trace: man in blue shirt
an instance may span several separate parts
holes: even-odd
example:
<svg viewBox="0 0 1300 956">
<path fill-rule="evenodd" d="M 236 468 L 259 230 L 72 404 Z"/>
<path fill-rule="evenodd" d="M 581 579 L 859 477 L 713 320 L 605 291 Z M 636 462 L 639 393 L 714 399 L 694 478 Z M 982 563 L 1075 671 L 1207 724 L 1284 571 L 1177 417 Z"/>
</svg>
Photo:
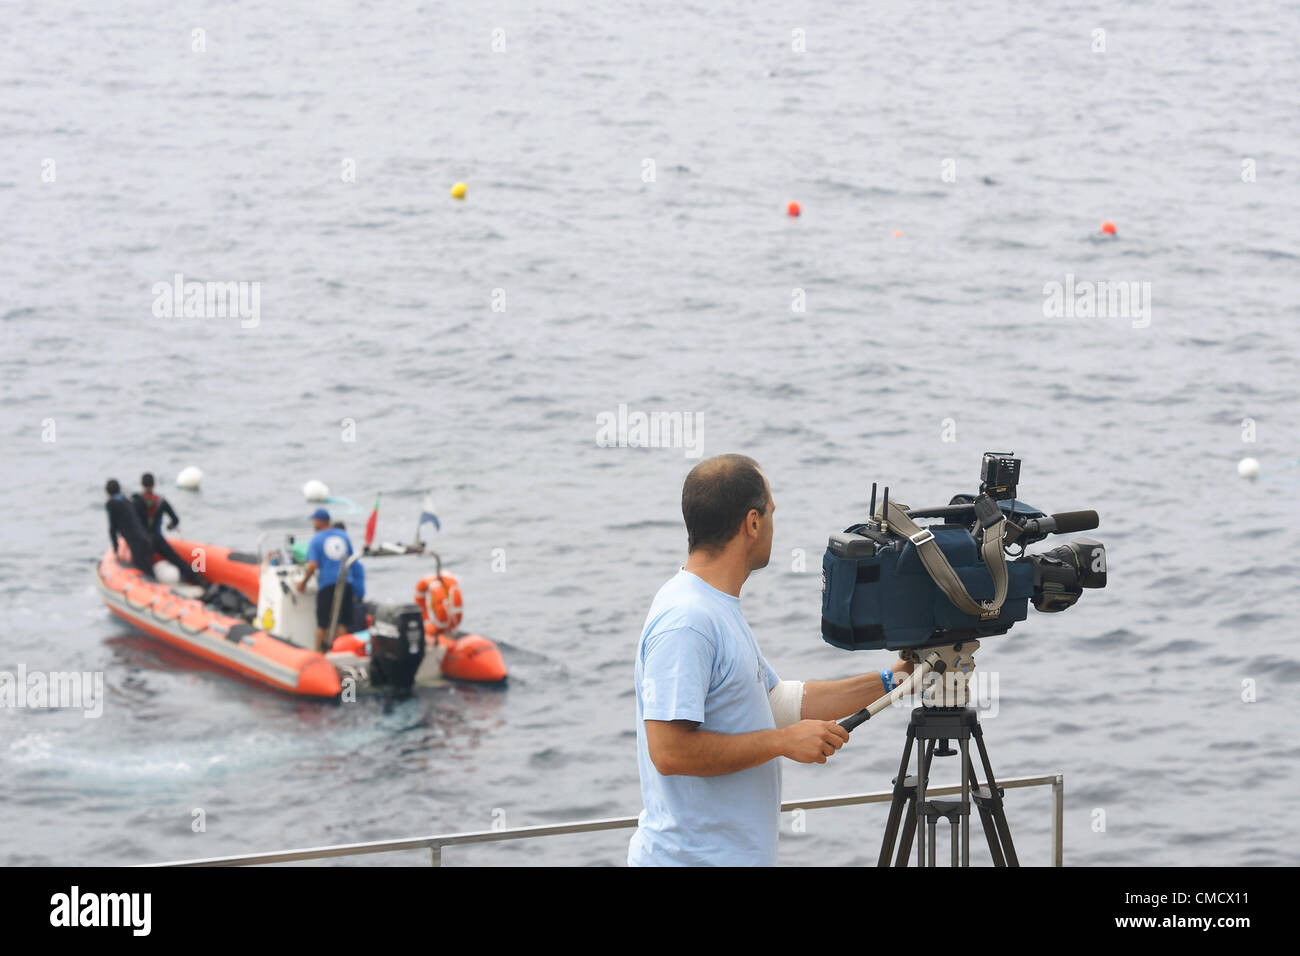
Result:
<svg viewBox="0 0 1300 956">
<path fill-rule="evenodd" d="M 348 572 L 347 583 L 351 586 L 354 598 L 359 602 L 363 601 L 365 597 L 365 574 L 363 564 L 359 560 L 351 565 Z M 335 521 L 332 526 L 338 530 L 346 532 L 346 527 L 343 521 Z"/>
<path fill-rule="evenodd" d="M 687 564 L 658 591 L 645 622 L 635 665 L 638 759 L 644 808 L 629 847 L 628 865 L 776 865 L 781 791 L 780 756 L 804 763 L 825 763 L 849 737 L 835 722 L 886 694 L 887 671 L 830 682 L 781 681 L 766 661 L 740 610 L 739 592 L 751 572 L 765 567 L 770 559 L 774 505 L 769 484 L 752 458 L 725 454 L 699 463 L 686 478 L 682 498 L 689 552 Z M 911 665 L 900 660 L 894 671 L 909 673 Z"/>
<path fill-rule="evenodd" d="M 366 590 L 364 564 L 359 560 L 350 565 L 347 577 L 347 583 L 351 589 L 353 601 L 350 607 L 341 608 L 340 622 L 355 631 L 366 626 L 366 614 L 364 603 Z M 332 526 L 337 529 L 346 532 L 345 524 L 341 521 L 334 521 Z"/>
<path fill-rule="evenodd" d="M 346 531 L 330 526 L 330 516 L 326 509 L 318 508 L 311 516 L 315 533 L 308 545 L 304 574 L 297 587 L 302 593 L 313 575 L 319 571 L 319 586 L 316 603 L 316 615 L 317 619 L 316 642 L 318 650 L 327 651 L 325 644 L 325 632 L 331 617 L 335 590 L 342 565 L 354 552 Z M 346 624 L 350 621 L 353 602 L 352 585 L 344 579 L 340 620 Z"/>
</svg>

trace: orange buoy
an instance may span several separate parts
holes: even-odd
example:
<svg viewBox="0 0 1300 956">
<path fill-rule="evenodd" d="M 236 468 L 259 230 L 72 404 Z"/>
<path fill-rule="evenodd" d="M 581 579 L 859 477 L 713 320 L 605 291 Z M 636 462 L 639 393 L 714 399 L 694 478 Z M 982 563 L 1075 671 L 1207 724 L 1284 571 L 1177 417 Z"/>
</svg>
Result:
<svg viewBox="0 0 1300 956">
<path fill-rule="evenodd" d="M 798 217 L 801 213 L 801 207 L 799 203 L 795 201 L 790 201 L 787 206 L 787 214 L 791 217 Z"/>
<path fill-rule="evenodd" d="M 893 231 L 893 237 L 897 238 L 902 236 L 902 231 L 897 229 Z"/>
<path fill-rule="evenodd" d="M 496 683 L 506 679 L 506 668 L 500 651 L 492 641 L 480 635 L 472 634 L 456 638 L 440 634 L 438 641 L 444 651 L 440 665 L 441 673 L 448 678 L 479 682 Z"/>
<path fill-rule="evenodd" d="M 1100 228 L 1102 233 L 1108 235 L 1116 235 L 1117 231 L 1115 223 L 1108 220 L 1102 223 Z"/>
</svg>

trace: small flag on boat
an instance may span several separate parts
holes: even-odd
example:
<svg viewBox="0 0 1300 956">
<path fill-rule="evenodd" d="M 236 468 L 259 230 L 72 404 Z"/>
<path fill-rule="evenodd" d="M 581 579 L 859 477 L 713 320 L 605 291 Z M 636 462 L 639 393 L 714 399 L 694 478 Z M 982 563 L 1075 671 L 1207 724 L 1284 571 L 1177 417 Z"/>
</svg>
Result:
<svg viewBox="0 0 1300 956">
<path fill-rule="evenodd" d="M 366 529 L 364 547 L 369 550 L 375 536 L 380 498 L 380 494 L 377 494 L 373 510 L 367 522 Z"/>
<path fill-rule="evenodd" d="M 425 495 L 422 507 L 422 511 L 417 526 L 417 535 L 419 530 L 427 522 L 433 523 L 436 531 L 440 531 L 440 521 L 436 515 L 431 492 Z"/>
</svg>

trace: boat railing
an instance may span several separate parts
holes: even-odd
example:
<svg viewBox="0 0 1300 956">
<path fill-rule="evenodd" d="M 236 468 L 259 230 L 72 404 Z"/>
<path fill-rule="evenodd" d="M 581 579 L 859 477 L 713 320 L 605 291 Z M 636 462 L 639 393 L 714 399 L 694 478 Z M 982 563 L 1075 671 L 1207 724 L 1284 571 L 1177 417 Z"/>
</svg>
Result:
<svg viewBox="0 0 1300 956">
<path fill-rule="evenodd" d="M 230 866 L 291 863 L 313 860 L 403 851 L 423 850 L 429 853 L 431 866 L 442 866 L 444 847 L 496 842 L 635 828 L 639 818 L 631 816 L 553 824 L 442 834 L 410 838 L 178 861 L 145 865 L 156 866 Z M 1051 787 L 1051 836 L 1050 859 L 1052 866 L 1063 866 L 1064 785 L 1062 773 L 1039 776 L 999 779 L 998 786 L 1005 790 L 1047 786 Z M 890 790 L 786 801 L 781 806 L 782 812 L 806 811 L 838 807 L 891 802 L 894 793 Z M 961 785 L 928 788 L 927 798 L 961 794 Z"/>
<path fill-rule="evenodd" d="M 263 565 L 274 553 L 288 553 L 291 548 L 296 536 L 296 529 L 269 529 L 261 532 L 256 540 L 255 549 L 259 565 Z M 269 539 L 277 535 L 282 537 L 282 543 L 267 550 L 263 549 Z"/>
</svg>

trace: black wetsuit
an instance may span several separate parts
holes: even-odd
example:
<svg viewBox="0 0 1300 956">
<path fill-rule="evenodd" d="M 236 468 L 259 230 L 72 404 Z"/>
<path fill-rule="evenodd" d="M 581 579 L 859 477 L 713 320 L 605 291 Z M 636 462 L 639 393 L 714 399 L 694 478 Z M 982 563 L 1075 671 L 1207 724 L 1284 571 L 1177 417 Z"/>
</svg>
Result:
<svg viewBox="0 0 1300 956">
<path fill-rule="evenodd" d="M 167 515 L 170 519 L 168 530 L 174 529 L 179 522 L 179 518 L 165 498 L 149 493 L 138 493 L 132 496 L 131 502 L 141 522 L 147 530 L 152 550 L 156 552 L 165 560 L 177 568 L 183 581 L 200 584 L 202 580 L 172 547 L 163 534 L 161 526 L 163 516 Z"/>
<path fill-rule="evenodd" d="M 118 535 L 125 539 L 132 556 L 132 564 L 152 577 L 153 571 L 153 550 L 148 532 L 139 517 L 136 508 L 119 493 L 109 498 L 106 504 L 109 520 L 109 535 L 112 546 L 116 549 Z"/>
</svg>

